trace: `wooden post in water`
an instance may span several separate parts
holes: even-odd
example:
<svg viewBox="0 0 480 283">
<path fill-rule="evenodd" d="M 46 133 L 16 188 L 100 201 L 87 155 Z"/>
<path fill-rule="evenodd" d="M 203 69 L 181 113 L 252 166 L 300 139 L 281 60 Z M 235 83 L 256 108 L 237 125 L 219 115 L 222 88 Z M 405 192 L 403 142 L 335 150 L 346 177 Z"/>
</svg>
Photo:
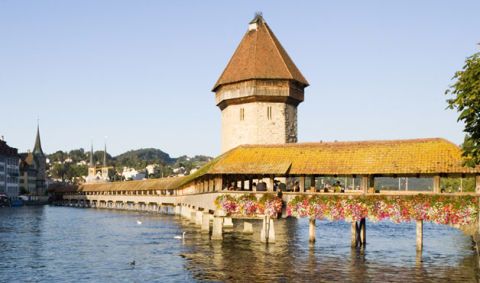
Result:
<svg viewBox="0 0 480 283">
<path fill-rule="evenodd" d="M 366 219 L 364 218 L 363 217 L 360 221 L 360 234 L 361 246 L 365 246 L 366 244 Z"/>
<path fill-rule="evenodd" d="M 357 246 L 357 225 L 356 221 L 352 221 L 351 226 L 351 247 L 354 248 Z"/>
<path fill-rule="evenodd" d="M 261 242 L 267 243 L 274 243 L 275 241 L 275 233 L 273 219 L 269 218 L 271 217 L 267 215 L 265 215 L 263 220 L 262 229 L 260 234 L 261 238 Z"/>
<path fill-rule="evenodd" d="M 417 220 L 416 223 L 416 250 L 418 251 L 422 251 L 423 249 L 423 220 Z"/>
<path fill-rule="evenodd" d="M 309 241 L 310 243 L 314 243 L 316 240 L 316 227 L 315 223 L 316 221 L 314 217 L 311 217 L 309 220 Z"/>
</svg>

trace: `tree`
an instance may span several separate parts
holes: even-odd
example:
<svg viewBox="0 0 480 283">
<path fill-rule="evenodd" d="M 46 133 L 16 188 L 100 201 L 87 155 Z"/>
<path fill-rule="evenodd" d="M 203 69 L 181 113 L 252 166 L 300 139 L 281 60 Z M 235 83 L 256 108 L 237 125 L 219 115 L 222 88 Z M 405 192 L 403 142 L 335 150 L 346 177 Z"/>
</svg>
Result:
<svg viewBox="0 0 480 283">
<path fill-rule="evenodd" d="M 473 167 L 474 166 L 480 164 L 480 53 L 477 53 L 467 58 L 462 70 L 455 73 L 453 80 L 456 80 L 454 84 L 449 87 L 445 93 L 454 97 L 447 100 L 448 104 L 448 108 L 456 110 L 460 113 L 458 120 L 465 123 L 465 127 L 464 131 L 466 135 L 464 143 L 462 146 L 463 154 L 465 158 L 465 165 Z"/>
</svg>

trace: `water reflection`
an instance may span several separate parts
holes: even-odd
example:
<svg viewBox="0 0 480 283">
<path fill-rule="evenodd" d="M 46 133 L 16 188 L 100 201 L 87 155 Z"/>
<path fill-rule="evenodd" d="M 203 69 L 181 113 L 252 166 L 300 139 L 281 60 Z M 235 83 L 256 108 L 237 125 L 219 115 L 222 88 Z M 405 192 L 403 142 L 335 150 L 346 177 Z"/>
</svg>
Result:
<svg viewBox="0 0 480 283">
<path fill-rule="evenodd" d="M 0 282 L 21 281 L 77 281 L 81 282 L 102 281 L 166 282 L 205 281 L 276 281 L 280 282 L 301 281 L 327 282 L 331 281 L 354 282 L 386 281 L 393 282 L 477 282 L 479 277 L 475 253 L 472 248 L 470 239 L 457 230 L 444 226 L 424 224 L 424 249 L 422 254 L 417 254 L 415 246 L 415 224 L 367 223 L 368 244 L 365 249 L 350 249 L 350 223 L 317 221 L 317 240 L 315 244 L 308 244 L 308 221 L 292 219 L 275 221 L 276 243 L 267 245 L 259 242 L 261 221 L 253 221 L 254 235 L 242 234 L 243 221 L 234 221 L 236 228 L 225 233 L 223 241 L 211 241 L 208 236 L 190 223 L 178 217 L 131 212 L 53 207 L 15 208 L 0 209 Z M 174 235 L 180 235 L 183 231 L 187 232 L 185 240 L 174 239 Z M 136 219 L 141 220 L 142 224 L 138 226 Z M 135 266 L 129 265 L 135 259 Z"/>
</svg>

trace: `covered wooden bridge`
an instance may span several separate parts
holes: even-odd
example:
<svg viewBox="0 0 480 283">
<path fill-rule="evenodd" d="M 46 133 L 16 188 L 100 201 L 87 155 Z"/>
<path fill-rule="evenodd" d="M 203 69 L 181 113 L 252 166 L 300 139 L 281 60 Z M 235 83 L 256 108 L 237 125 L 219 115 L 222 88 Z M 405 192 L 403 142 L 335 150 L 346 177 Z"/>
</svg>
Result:
<svg viewBox="0 0 480 283">
<path fill-rule="evenodd" d="M 96 207 L 127 209 L 154 210 L 167 206 L 172 208 L 174 212 L 191 219 L 205 229 L 209 229 L 211 219 L 218 208 L 214 203 L 215 199 L 222 195 L 238 196 L 242 194 L 252 194 L 259 197 L 285 185 L 282 197 L 284 202 L 289 203 L 294 197 L 319 195 L 328 196 L 376 196 L 381 195 L 406 196 L 406 192 L 390 191 L 382 191 L 375 193 L 375 179 L 379 177 L 425 177 L 432 178 L 432 190 L 428 192 L 408 191 L 409 195 L 421 193 L 457 197 L 468 193 L 442 194 L 440 183 L 441 178 L 458 177 L 474 177 L 476 181 L 476 191 L 468 194 L 477 196 L 480 191 L 480 167 L 472 168 L 464 167 L 460 147 L 444 139 L 413 139 L 406 140 L 345 142 L 329 142 L 271 145 L 246 145 L 235 148 L 214 159 L 192 175 L 183 177 L 97 184 L 84 184 L 75 189 L 62 192 L 65 201 L 80 201 Z M 348 191 L 341 194 L 316 190 L 318 180 L 323 177 L 350 177 L 360 179 L 360 190 Z M 365 244 L 365 220 L 352 223 L 352 245 Z M 212 238 L 221 238 L 221 230 L 224 220 L 219 220 L 213 230 Z M 315 219 L 311 219 L 310 239 L 315 240 Z M 417 232 L 421 240 L 423 222 L 419 222 Z M 297 181 L 295 191 L 287 184 L 293 179 Z M 421 249 L 422 241 L 417 244 L 417 248 Z"/>
</svg>

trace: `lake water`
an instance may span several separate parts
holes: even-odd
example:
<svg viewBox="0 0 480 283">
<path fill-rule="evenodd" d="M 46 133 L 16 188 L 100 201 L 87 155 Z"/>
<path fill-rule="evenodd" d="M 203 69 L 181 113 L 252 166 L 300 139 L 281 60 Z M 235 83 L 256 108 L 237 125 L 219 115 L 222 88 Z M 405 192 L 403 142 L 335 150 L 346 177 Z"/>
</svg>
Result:
<svg viewBox="0 0 480 283">
<path fill-rule="evenodd" d="M 453 228 L 425 223 L 424 228 L 424 250 L 421 257 L 417 255 L 415 248 L 415 224 L 371 223 L 367 221 L 367 247 L 363 249 L 350 249 L 350 223 L 317 221 L 317 242 L 313 245 L 308 244 L 308 221 L 294 219 L 280 220 L 275 223 L 277 242 L 268 246 L 259 242 L 260 221 L 254 221 L 255 234 L 246 236 L 236 231 L 224 234 L 224 241 L 210 241 L 208 236 L 178 216 L 108 210 L 42 206 L 38 207 L 0 208 L 0 282 L 192 282 L 196 281 L 259 282 L 271 281 L 282 282 L 478 282 L 479 276 L 477 261 L 470 237 Z M 174 235 L 179 235 L 186 230 L 185 241 L 174 239 Z M 239 227 L 242 221 L 233 221 Z M 137 220 L 143 221 L 141 225 L 137 225 Z"/>
</svg>

